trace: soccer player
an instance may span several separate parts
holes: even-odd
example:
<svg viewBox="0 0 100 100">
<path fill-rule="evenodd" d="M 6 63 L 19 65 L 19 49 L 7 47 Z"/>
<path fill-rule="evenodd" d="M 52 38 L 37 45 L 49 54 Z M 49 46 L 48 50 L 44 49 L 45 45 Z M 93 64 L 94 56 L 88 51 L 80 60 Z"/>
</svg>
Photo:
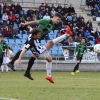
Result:
<svg viewBox="0 0 100 100">
<path fill-rule="evenodd" d="M 80 64 L 83 57 L 83 55 L 87 53 L 87 46 L 85 40 L 85 38 L 82 38 L 81 41 L 81 43 L 76 46 L 74 50 L 74 55 L 77 59 L 77 63 L 74 68 L 73 70 L 74 71 L 70 73 L 73 75 L 76 74 L 74 72 L 78 73 L 79 71 L 80 73 L 79 69 L 79 64 Z"/>
<path fill-rule="evenodd" d="M 5 36 L 1 35 L 1 40 L 2 52 L 2 62 L 1 69 L 3 73 L 4 67 L 4 63 L 6 66 L 6 72 L 8 72 L 8 66 L 6 65 L 10 60 L 10 56 L 9 47 L 5 41 L 4 42 L 4 37 Z"/>
<path fill-rule="evenodd" d="M 45 58 L 48 62 L 47 63 L 49 64 L 46 65 L 48 69 L 47 74 L 48 74 L 46 78 L 48 80 L 52 83 L 54 83 L 54 82 L 51 76 L 51 69 L 52 65 L 51 62 L 52 64 L 52 59 L 48 52 L 53 45 L 54 44 L 62 41 L 62 39 L 64 39 L 69 35 L 65 34 L 57 38 L 50 41 L 43 46 L 40 46 L 39 42 L 38 38 L 39 39 L 41 35 L 41 31 L 37 29 L 34 29 L 30 32 L 32 33 L 32 37 L 30 41 L 28 41 L 24 48 L 23 48 L 21 53 L 18 59 L 18 60 L 14 63 L 19 64 L 22 58 L 22 57 L 26 51 L 30 49 L 33 54 L 34 58 L 41 57 Z M 27 69 L 26 72 L 24 75 L 25 76 L 32 80 L 33 80 L 33 79 L 30 74 L 30 69 L 31 69 L 30 67 L 28 71 Z"/>
</svg>

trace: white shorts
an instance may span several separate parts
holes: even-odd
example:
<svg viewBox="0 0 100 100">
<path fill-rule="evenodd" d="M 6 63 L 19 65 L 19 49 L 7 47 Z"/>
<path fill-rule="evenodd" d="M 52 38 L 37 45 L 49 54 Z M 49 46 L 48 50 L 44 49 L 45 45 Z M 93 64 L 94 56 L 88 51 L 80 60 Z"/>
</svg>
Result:
<svg viewBox="0 0 100 100">
<path fill-rule="evenodd" d="M 47 47 L 43 46 L 41 53 L 39 56 L 39 58 L 48 58 L 46 57 L 50 54 L 49 53 L 46 48 Z"/>
<path fill-rule="evenodd" d="M 3 57 L 3 64 L 6 64 L 10 62 L 10 59 L 7 57 Z"/>
</svg>

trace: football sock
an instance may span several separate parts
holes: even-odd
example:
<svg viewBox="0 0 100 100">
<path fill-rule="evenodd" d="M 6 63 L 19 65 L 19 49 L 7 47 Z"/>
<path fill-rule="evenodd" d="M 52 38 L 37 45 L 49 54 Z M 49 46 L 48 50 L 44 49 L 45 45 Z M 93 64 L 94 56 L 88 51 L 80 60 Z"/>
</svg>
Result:
<svg viewBox="0 0 100 100">
<path fill-rule="evenodd" d="M 47 75 L 50 76 L 51 76 L 52 63 L 53 62 L 46 62 L 46 67 Z"/>
<path fill-rule="evenodd" d="M 18 51 L 12 60 L 11 62 L 10 60 L 10 64 L 14 64 L 15 60 L 17 60 L 18 59 L 20 54 L 22 50 Z"/>
<path fill-rule="evenodd" d="M 4 69 L 4 65 L 1 65 L 1 70 L 3 73 Z"/>
<path fill-rule="evenodd" d="M 8 72 L 8 66 L 6 64 L 6 72 Z"/>
<path fill-rule="evenodd" d="M 65 34 L 61 36 L 56 38 L 57 39 L 53 39 L 53 43 L 55 44 L 60 42 L 64 40 L 65 39 L 67 39 L 65 38 L 69 35 Z"/>
<path fill-rule="evenodd" d="M 28 65 L 26 72 L 27 73 L 29 74 L 33 64 L 34 64 L 34 62 L 36 58 L 31 57 L 29 60 Z"/>
<path fill-rule="evenodd" d="M 79 66 L 79 63 L 77 63 L 74 68 L 73 72 L 76 72 L 74 71 L 78 70 Z"/>
</svg>

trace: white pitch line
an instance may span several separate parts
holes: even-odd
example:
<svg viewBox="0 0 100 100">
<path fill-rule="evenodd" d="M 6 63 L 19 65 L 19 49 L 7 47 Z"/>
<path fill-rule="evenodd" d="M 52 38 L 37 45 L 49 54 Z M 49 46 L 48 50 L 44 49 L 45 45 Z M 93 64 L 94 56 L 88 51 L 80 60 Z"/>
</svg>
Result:
<svg viewBox="0 0 100 100">
<path fill-rule="evenodd" d="M 0 97 L 0 100 L 15 100 L 17 99 L 9 98 Z"/>
</svg>

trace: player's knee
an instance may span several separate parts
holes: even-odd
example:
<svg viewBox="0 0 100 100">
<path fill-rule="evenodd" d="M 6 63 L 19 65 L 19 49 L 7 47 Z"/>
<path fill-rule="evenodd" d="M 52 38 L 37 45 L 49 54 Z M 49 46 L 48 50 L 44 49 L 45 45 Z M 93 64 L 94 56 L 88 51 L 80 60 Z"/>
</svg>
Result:
<svg viewBox="0 0 100 100">
<path fill-rule="evenodd" d="M 52 58 L 49 54 L 46 59 L 48 62 L 52 62 Z"/>
<path fill-rule="evenodd" d="M 54 44 L 52 40 L 51 39 L 48 43 L 52 45 Z"/>
</svg>

